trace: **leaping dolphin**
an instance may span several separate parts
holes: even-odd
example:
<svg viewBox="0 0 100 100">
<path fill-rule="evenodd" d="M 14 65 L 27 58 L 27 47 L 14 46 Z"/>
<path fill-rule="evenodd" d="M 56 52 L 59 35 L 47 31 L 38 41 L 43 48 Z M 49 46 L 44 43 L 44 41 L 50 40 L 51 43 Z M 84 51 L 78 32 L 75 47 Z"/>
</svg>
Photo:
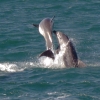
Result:
<svg viewBox="0 0 100 100">
<path fill-rule="evenodd" d="M 53 22 L 54 16 L 52 19 L 48 18 L 43 19 L 39 24 L 40 25 L 33 24 L 33 26 L 38 27 L 40 33 L 44 38 L 46 42 L 46 52 L 45 50 L 42 54 L 41 53 L 39 57 L 44 56 L 46 56 L 52 58 L 55 62 L 56 56 L 56 55 L 60 56 L 58 55 L 62 56 L 62 61 L 63 59 L 64 66 L 69 67 L 83 67 L 86 65 L 81 61 L 79 60 L 75 49 L 71 41 L 68 37 L 68 36 L 61 32 L 57 31 L 53 31 L 53 33 L 55 33 L 57 37 L 59 45 L 59 46 L 55 52 L 53 52 L 53 48 L 52 33 Z"/>
<path fill-rule="evenodd" d="M 62 62 L 63 60 L 63 65 L 66 67 L 84 67 L 85 65 L 83 62 L 78 59 L 77 53 L 74 46 L 73 45 L 73 44 L 69 38 L 68 37 L 68 36 L 63 33 L 59 31 L 53 31 L 53 32 L 56 36 L 58 40 L 59 46 L 58 47 L 55 51 L 55 53 L 53 53 L 49 51 L 50 52 L 45 52 L 40 55 L 41 56 L 47 56 L 51 58 L 55 61 L 55 60 L 58 54 L 59 58 L 57 59 L 61 59 Z"/>
<path fill-rule="evenodd" d="M 53 31 L 56 35 L 59 43 L 59 47 L 57 51 L 58 54 L 61 53 L 63 58 L 62 58 L 65 66 L 70 67 L 78 67 L 78 59 L 76 51 L 72 43 L 68 37 L 68 36 L 64 34 L 61 32 L 57 31 Z"/>
<path fill-rule="evenodd" d="M 45 18 L 38 24 L 40 25 L 33 24 L 33 26 L 38 27 L 40 33 L 44 38 L 46 42 L 46 48 L 48 51 L 53 49 L 52 36 L 52 30 L 53 24 L 53 20 L 55 16 L 52 18 Z"/>
<path fill-rule="evenodd" d="M 78 59 L 77 53 L 74 46 L 73 45 L 73 44 L 69 38 L 68 37 L 68 36 L 63 33 L 59 31 L 53 31 L 55 35 L 56 33 L 57 40 L 58 38 L 59 46 L 57 50 L 56 50 L 58 55 L 60 52 L 63 58 L 64 65 L 67 67 L 84 67 L 85 65 L 83 62 Z"/>
</svg>

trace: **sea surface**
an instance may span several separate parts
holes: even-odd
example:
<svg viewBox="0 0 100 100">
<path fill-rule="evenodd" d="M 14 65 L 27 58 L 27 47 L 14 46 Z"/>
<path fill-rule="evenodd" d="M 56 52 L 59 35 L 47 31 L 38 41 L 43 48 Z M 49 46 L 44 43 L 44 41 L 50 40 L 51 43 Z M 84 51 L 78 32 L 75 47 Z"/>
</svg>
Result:
<svg viewBox="0 0 100 100">
<path fill-rule="evenodd" d="M 100 100 L 100 0 L 0 0 L 0 100 Z M 74 45 L 78 55 L 79 59 L 83 61 L 87 66 L 83 68 L 63 68 L 59 65 L 49 66 L 42 65 L 38 58 L 39 54 L 46 50 L 45 42 L 44 38 L 40 34 L 37 28 L 33 27 L 33 23 L 37 24 L 45 18 L 51 18 L 55 15 L 53 29 L 60 31 L 67 35 L 72 41 Z M 55 36 L 53 34 L 53 42 L 56 48 L 58 43 Z"/>
</svg>

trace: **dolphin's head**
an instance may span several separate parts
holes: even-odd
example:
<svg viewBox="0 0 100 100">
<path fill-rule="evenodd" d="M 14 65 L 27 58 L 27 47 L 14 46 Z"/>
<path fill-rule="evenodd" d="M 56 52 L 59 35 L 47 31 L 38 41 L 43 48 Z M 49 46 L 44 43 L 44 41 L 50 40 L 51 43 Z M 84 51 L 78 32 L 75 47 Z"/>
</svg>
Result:
<svg viewBox="0 0 100 100">
<path fill-rule="evenodd" d="M 66 35 L 59 31 L 53 31 L 53 32 L 57 37 L 58 41 L 60 45 L 65 44 L 69 41 L 69 39 Z"/>
</svg>

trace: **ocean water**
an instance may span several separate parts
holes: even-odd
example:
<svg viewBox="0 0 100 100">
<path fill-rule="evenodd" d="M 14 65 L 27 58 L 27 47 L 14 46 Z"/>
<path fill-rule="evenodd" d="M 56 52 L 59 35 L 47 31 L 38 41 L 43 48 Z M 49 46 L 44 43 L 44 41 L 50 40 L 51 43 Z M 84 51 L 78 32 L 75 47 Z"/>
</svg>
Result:
<svg viewBox="0 0 100 100">
<path fill-rule="evenodd" d="M 100 0 L 56 0 L 58 1 L 50 0 L 49 1 L 43 0 L 0 0 L 0 100 L 100 100 Z M 41 53 L 46 49 L 45 44 L 44 38 L 39 34 L 38 29 L 34 28 L 32 24 L 34 23 L 38 24 L 42 19 L 47 17 L 51 18 L 55 16 L 53 29 L 61 31 L 65 34 L 69 36 L 73 43 L 76 49 L 79 59 L 86 63 L 86 67 L 82 68 L 63 68 L 58 65 L 50 66 L 46 66 L 42 65 L 39 61 L 38 56 Z M 54 35 L 53 37 L 55 47 L 57 44 L 56 37 Z"/>
</svg>

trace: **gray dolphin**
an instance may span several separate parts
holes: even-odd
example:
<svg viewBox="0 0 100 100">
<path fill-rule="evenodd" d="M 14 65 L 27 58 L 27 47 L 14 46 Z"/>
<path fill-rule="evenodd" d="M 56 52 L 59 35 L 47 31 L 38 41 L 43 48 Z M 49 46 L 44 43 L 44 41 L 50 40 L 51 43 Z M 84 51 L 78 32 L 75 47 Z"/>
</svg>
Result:
<svg viewBox="0 0 100 100">
<path fill-rule="evenodd" d="M 45 18 L 38 24 L 40 25 L 33 24 L 33 26 L 38 27 L 40 33 L 44 38 L 46 42 L 46 49 L 48 50 L 52 50 L 53 49 L 52 36 L 52 30 L 53 24 L 53 20 L 55 16 L 51 19 L 49 18 Z"/>
<path fill-rule="evenodd" d="M 57 53 L 56 51 L 57 54 L 62 53 L 63 61 L 64 61 L 64 65 L 67 67 L 84 67 L 85 65 L 82 61 L 78 60 L 78 57 L 75 49 L 71 41 L 68 37 L 68 36 L 63 33 L 59 31 L 53 31 L 55 35 L 56 34 L 59 44 L 59 46 L 57 50 L 56 49 Z"/>
<path fill-rule="evenodd" d="M 68 36 L 63 33 L 59 31 L 53 31 L 53 32 L 56 36 L 58 40 L 59 45 L 55 51 L 55 53 L 53 53 L 50 51 L 42 53 L 40 56 L 47 56 L 53 59 L 54 61 L 56 59 L 56 55 L 58 55 L 62 56 L 62 61 L 63 59 L 64 66 L 69 67 L 85 67 L 86 66 L 83 62 L 78 59 L 77 53 L 74 46 L 73 45 L 73 44 L 69 38 L 68 37 Z"/>
</svg>

